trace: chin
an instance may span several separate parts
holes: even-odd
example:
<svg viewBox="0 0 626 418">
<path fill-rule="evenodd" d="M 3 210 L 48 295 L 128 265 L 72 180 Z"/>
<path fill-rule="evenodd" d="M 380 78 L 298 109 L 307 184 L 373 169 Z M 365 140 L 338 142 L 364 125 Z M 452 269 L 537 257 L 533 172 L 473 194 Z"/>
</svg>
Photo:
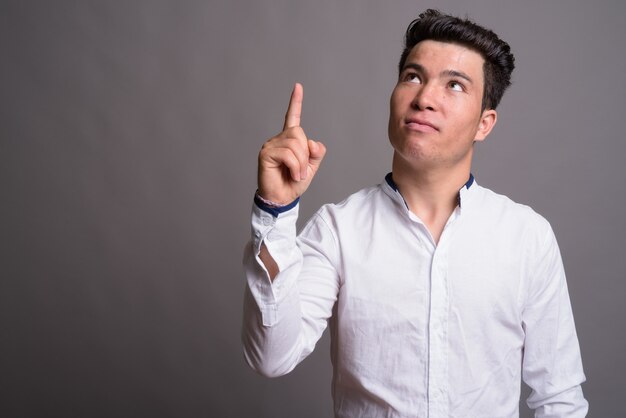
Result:
<svg viewBox="0 0 626 418">
<path fill-rule="evenodd" d="M 434 152 L 432 142 L 429 142 L 424 136 L 407 135 L 394 141 L 390 141 L 395 151 L 406 158 L 417 158 L 419 159 L 426 158 Z"/>
<path fill-rule="evenodd" d="M 426 146 L 427 145 L 416 141 L 408 141 L 400 146 L 394 146 L 395 155 L 409 165 L 414 166 L 422 166 L 422 167 L 430 162 L 434 162 L 438 160 L 437 155 L 439 154 L 432 147 Z"/>
</svg>

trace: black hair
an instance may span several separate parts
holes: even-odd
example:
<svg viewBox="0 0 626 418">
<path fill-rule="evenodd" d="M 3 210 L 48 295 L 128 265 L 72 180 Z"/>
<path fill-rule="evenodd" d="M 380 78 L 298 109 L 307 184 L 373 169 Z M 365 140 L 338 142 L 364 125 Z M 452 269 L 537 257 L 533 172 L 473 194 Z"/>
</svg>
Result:
<svg viewBox="0 0 626 418">
<path fill-rule="evenodd" d="M 495 109 L 499 103 L 505 90 L 511 83 L 510 79 L 514 66 L 515 59 L 508 44 L 502 40 L 492 31 L 480 26 L 469 20 L 443 14 L 437 10 L 428 9 L 408 25 L 404 40 L 404 47 L 399 64 L 399 73 L 401 73 L 410 52 L 415 45 L 424 40 L 432 40 L 459 44 L 467 47 L 481 54 L 485 61 L 483 68 L 484 78 L 484 87 L 482 103 L 482 110 L 489 109 Z"/>
</svg>

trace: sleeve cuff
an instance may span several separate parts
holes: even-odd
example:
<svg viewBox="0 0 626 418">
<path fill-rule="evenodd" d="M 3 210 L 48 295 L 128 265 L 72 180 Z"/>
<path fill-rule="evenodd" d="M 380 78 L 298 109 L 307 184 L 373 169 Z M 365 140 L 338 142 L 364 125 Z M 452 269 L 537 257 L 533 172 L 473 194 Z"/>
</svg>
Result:
<svg viewBox="0 0 626 418">
<path fill-rule="evenodd" d="M 298 200 L 289 205 L 273 209 L 281 209 L 280 216 L 271 213 L 263 209 L 255 202 L 252 206 L 252 238 L 254 255 L 258 256 L 262 243 L 265 242 L 267 248 L 279 267 L 281 271 L 290 264 L 289 260 L 292 255 L 292 251 L 296 248 L 297 222 L 299 209 Z"/>
<path fill-rule="evenodd" d="M 270 214 L 275 217 L 277 217 L 281 214 L 292 209 L 299 203 L 300 197 L 297 198 L 292 202 L 284 206 L 274 207 L 268 205 L 261 200 L 256 193 L 254 197 L 254 202 L 258 208 Z"/>
<path fill-rule="evenodd" d="M 255 259 L 256 268 L 262 269 L 267 273 L 263 264 L 259 257 L 261 246 L 264 243 L 277 265 L 281 273 L 301 262 L 302 257 L 296 242 L 297 238 L 296 227 L 298 216 L 299 206 L 297 200 L 290 210 L 283 210 L 280 216 L 276 216 L 262 209 L 255 201 L 252 207 L 251 225 L 252 229 L 252 238 L 249 256 Z M 271 310 L 276 308 L 276 304 L 281 294 L 291 288 L 291 276 L 278 275 L 273 282 L 258 270 L 258 273 L 248 275 L 248 284 L 255 299 L 259 302 L 261 309 L 269 309 L 263 316 L 265 325 L 273 323 L 275 319 Z"/>
</svg>

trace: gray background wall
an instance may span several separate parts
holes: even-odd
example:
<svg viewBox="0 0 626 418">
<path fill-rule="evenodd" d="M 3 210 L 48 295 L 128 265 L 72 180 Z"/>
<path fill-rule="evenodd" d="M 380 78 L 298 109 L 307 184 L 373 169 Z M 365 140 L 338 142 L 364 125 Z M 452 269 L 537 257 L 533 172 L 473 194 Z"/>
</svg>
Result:
<svg viewBox="0 0 626 418">
<path fill-rule="evenodd" d="M 428 6 L 468 16 L 491 28 L 511 44 L 518 60 L 513 85 L 502 101 L 497 128 L 477 151 L 474 173 L 480 183 L 534 207 L 551 222 L 561 243 L 588 381 L 584 386 L 594 417 L 623 415 L 626 290 L 624 154 L 626 3 L 619 1 L 394 1 L 164 1 L 3 1 L 0 11 L 0 417 L 322 417 L 331 415 L 329 345 L 325 335 L 314 354 L 289 376 L 273 380 L 258 377 L 244 365 L 239 339 L 243 285 L 240 257 L 249 232 L 248 217 L 255 185 L 256 156 L 262 142 L 279 131 L 292 84 L 299 80 L 305 87 L 303 125 L 309 136 L 324 141 L 329 150 L 321 172 L 302 202 L 303 220 L 324 202 L 337 201 L 359 188 L 380 182 L 390 167 L 391 148 L 385 139 L 388 104 L 405 25 Z"/>
</svg>

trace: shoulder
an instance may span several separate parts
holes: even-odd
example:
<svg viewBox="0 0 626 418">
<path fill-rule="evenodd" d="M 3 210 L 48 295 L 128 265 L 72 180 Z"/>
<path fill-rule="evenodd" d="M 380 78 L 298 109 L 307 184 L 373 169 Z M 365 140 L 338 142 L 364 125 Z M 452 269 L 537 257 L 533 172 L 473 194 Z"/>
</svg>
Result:
<svg viewBox="0 0 626 418">
<path fill-rule="evenodd" d="M 500 227 L 511 228 L 527 233 L 532 232 L 545 237 L 546 234 L 551 233 L 552 229 L 550 224 L 545 217 L 538 213 L 528 205 L 514 201 L 506 195 L 500 194 L 479 185 L 477 185 L 475 200 L 472 205 L 475 213 L 486 222 L 493 223 Z"/>
<path fill-rule="evenodd" d="M 343 220 L 369 216 L 373 212 L 381 209 L 381 206 L 388 204 L 390 199 L 383 189 L 383 185 L 377 185 L 364 188 L 352 194 L 343 200 L 337 203 L 331 203 L 323 205 L 316 214 L 326 219 Z"/>
<path fill-rule="evenodd" d="M 329 203 L 322 206 L 313 216 L 302 231 L 306 232 L 310 227 L 322 225 L 321 228 L 330 230 L 336 232 L 341 229 L 345 229 L 362 228 L 369 224 L 375 219 L 389 213 L 389 208 L 392 208 L 394 203 L 385 190 L 383 184 L 376 185 L 364 188 L 352 194 L 343 200 L 337 203 Z"/>
</svg>

